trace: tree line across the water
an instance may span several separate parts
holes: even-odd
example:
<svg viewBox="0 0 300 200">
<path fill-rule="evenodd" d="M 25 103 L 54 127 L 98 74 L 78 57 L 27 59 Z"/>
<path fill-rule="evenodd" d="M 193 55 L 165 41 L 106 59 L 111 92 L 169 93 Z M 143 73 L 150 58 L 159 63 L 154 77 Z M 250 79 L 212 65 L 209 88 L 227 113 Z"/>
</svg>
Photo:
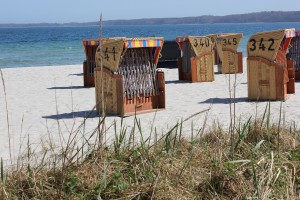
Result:
<svg viewBox="0 0 300 200">
<path fill-rule="evenodd" d="M 223 23 L 260 23 L 283 22 L 300 22 L 300 11 L 265 11 L 263 12 L 259 12 L 243 14 L 237 14 L 222 16 L 205 15 L 201 16 L 192 17 L 170 18 L 149 18 L 141 19 L 119 20 L 111 20 L 103 21 L 103 25 L 148 25 L 171 24 L 200 24 Z M 69 23 L 49 23 L 27 24 L 0 24 L 0 27 L 38 27 L 45 26 L 49 27 L 54 26 L 52 27 L 61 26 L 86 26 L 99 25 L 98 20 L 97 22 L 75 23 L 77 22 Z"/>
</svg>

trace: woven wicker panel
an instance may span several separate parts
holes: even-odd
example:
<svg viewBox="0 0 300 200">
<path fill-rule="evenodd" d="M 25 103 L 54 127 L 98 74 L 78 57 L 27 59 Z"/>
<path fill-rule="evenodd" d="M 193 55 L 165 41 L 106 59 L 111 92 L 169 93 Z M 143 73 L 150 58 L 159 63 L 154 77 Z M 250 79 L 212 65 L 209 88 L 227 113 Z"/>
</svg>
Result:
<svg viewBox="0 0 300 200">
<path fill-rule="evenodd" d="M 276 56 L 279 48 L 283 39 L 285 34 L 285 30 L 280 30 L 276 31 L 273 31 L 257 33 L 250 37 L 247 44 L 247 51 L 248 57 L 261 57 L 266 59 L 270 61 L 275 61 Z"/>
<path fill-rule="evenodd" d="M 124 48 L 125 38 L 110 38 L 108 39 L 104 39 L 102 42 L 101 47 L 99 46 L 97 49 L 95 57 L 96 62 L 96 66 L 99 67 L 101 66 L 101 59 L 102 61 L 102 66 L 110 70 L 110 71 L 115 72 L 118 70 L 121 58 L 121 57 L 124 53 Z M 101 49 L 102 47 L 102 52 L 100 56 L 100 47 Z"/>
<path fill-rule="evenodd" d="M 94 73 L 95 79 L 95 84 L 96 104 L 97 113 L 102 114 L 103 108 L 102 110 L 104 104 L 104 110 L 106 114 L 117 114 L 117 96 L 116 79 L 113 78 L 111 74 L 104 72 L 100 70 L 95 70 L 95 75 Z"/>
<path fill-rule="evenodd" d="M 290 46 L 287 56 L 288 58 L 293 60 L 295 65 L 295 70 L 298 71 L 300 70 L 300 36 L 292 38 L 290 45 Z"/>
<path fill-rule="evenodd" d="M 128 48 L 119 66 L 119 70 L 115 73 L 123 76 L 123 81 L 124 95 L 129 98 L 138 98 L 142 95 L 147 96 L 157 95 L 159 91 L 158 90 L 158 86 L 156 77 L 156 63 L 154 63 L 153 53 L 153 48 L 144 47 L 142 48 Z"/>
<path fill-rule="evenodd" d="M 190 44 L 191 42 L 191 47 L 192 47 L 196 56 L 201 56 L 199 55 L 203 54 L 214 51 L 213 50 L 213 47 L 214 43 L 212 43 L 210 38 L 209 37 L 199 36 L 188 36 Z"/>
<path fill-rule="evenodd" d="M 238 73 L 238 54 L 236 52 L 228 51 L 223 51 L 222 58 L 222 72 L 223 74 L 227 74 Z"/>
<path fill-rule="evenodd" d="M 199 82 L 203 82 L 214 81 L 214 72 L 213 57 L 213 53 L 199 57 L 195 57 L 193 62 L 191 63 L 195 62 L 197 71 L 197 81 Z"/>
</svg>

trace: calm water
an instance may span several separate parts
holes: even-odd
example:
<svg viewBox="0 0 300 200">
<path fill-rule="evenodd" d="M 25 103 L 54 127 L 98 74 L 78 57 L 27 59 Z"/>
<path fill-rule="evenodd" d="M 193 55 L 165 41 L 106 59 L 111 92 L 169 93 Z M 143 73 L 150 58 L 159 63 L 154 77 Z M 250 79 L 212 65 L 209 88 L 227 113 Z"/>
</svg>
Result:
<svg viewBox="0 0 300 200">
<path fill-rule="evenodd" d="M 40 66 L 58 65 L 81 64 L 85 58 L 81 41 L 83 39 L 97 39 L 99 34 L 99 27 L 93 26 L 89 27 L 62 27 L 16 28 L 0 28 L 0 68 L 7 67 L 17 67 Z M 244 37 L 239 46 L 239 50 L 246 56 L 246 42 L 251 35 L 258 32 L 288 28 L 293 28 L 300 29 L 300 23 L 255 23 L 251 24 L 210 24 L 188 25 L 150 25 L 144 26 L 140 25 L 132 26 L 103 26 L 103 37 L 119 37 L 123 36 L 130 37 L 163 37 L 167 40 L 174 40 L 177 36 L 200 35 L 205 35 L 215 33 L 234 32 L 239 33 L 243 33 Z"/>
</svg>

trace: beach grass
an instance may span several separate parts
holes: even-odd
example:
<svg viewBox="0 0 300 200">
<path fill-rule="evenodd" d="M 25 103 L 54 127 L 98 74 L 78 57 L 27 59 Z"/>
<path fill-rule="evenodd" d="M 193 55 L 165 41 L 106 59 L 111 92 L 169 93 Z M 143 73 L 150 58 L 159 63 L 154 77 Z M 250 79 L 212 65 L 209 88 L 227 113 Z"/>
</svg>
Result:
<svg viewBox="0 0 300 200">
<path fill-rule="evenodd" d="M 300 199 L 300 193 L 300 160 L 299 156 L 300 150 L 300 131 L 293 123 L 289 126 L 270 123 L 268 109 L 267 107 L 264 114 L 261 118 L 250 118 L 242 122 L 237 123 L 233 135 L 231 130 L 224 130 L 216 123 L 210 128 L 203 132 L 205 124 L 195 133 L 182 133 L 182 125 L 187 120 L 183 119 L 161 135 L 157 134 L 153 126 L 147 134 L 143 132 L 138 116 L 134 116 L 135 126 L 129 130 L 123 123 L 111 125 L 115 132 L 115 138 L 110 145 L 104 143 L 102 139 L 95 139 L 105 135 L 103 127 L 106 117 L 99 118 L 99 124 L 94 133 L 95 137 L 84 138 L 81 146 L 76 148 L 72 145 L 77 133 L 72 133 L 66 145 L 60 149 L 60 154 L 55 153 L 55 159 L 46 153 L 32 164 L 33 153 L 28 150 L 27 157 L 18 168 L 4 168 L 1 159 L 1 176 L 0 199 Z M 150 136 L 145 138 L 145 134 Z"/>
</svg>

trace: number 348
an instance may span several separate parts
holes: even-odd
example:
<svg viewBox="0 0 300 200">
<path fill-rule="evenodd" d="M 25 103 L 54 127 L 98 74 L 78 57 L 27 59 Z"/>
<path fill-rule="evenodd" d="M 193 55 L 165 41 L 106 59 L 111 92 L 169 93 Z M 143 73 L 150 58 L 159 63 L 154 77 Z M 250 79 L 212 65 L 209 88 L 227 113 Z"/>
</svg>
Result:
<svg viewBox="0 0 300 200">
<path fill-rule="evenodd" d="M 258 46 L 258 49 L 264 51 L 267 49 L 269 51 L 274 51 L 275 49 L 273 48 L 274 42 L 275 42 L 273 38 L 271 38 L 268 40 L 266 41 L 270 42 L 270 46 L 269 44 L 268 48 L 265 46 L 264 41 L 264 40 L 262 37 L 260 41 L 258 45 L 258 43 L 255 39 L 252 39 L 248 42 L 251 43 L 249 50 L 251 51 L 255 51 L 257 48 L 257 44 Z"/>
</svg>

